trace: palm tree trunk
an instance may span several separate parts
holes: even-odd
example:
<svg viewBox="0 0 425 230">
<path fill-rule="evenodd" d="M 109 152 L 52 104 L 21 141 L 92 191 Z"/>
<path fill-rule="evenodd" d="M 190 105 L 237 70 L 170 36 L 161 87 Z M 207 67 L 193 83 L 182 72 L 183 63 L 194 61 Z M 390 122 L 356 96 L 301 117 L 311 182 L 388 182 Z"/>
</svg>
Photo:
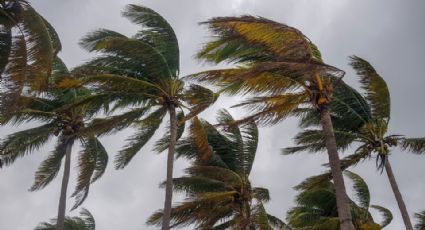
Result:
<svg viewBox="0 0 425 230">
<path fill-rule="evenodd" d="M 336 194 L 337 208 L 340 224 L 340 230 L 355 230 L 352 220 L 351 212 L 349 204 L 349 200 L 346 191 L 340 163 L 339 154 L 338 156 L 336 141 L 330 114 L 328 106 L 322 106 L 321 111 L 321 119 L 323 130 L 325 137 L 327 152 L 328 150 L 329 163 L 331 170 Z"/>
<path fill-rule="evenodd" d="M 64 230 L 64 226 L 66 207 L 67 189 L 69 180 L 70 172 L 71 154 L 73 142 L 72 140 L 64 140 L 67 142 L 65 148 L 65 163 L 63 176 L 62 181 L 60 198 L 59 203 L 57 222 L 56 230 Z"/>
<path fill-rule="evenodd" d="M 166 190 L 164 208 L 164 215 L 162 225 L 162 230 L 169 230 L 171 215 L 172 199 L 173 181 L 172 183 L 173 173 L 174 157 L 175 149 L 177 134 L 177 127 L 176 112 L 175 105 L 171 103 L 169 106 L 170 122 L 170 141 L 168 154 L 167 161 L 167 169 Z"/>
<path fill-rule="evenodd" d="M 398 205 L 404 222 L 406 229 L 407 230 L 413 230 L 413 227 L 405 204 L 403 200 L 402 194 L 401 194 L 399 189 L 389 161 L 387 157 L 387 160 L 385 166 L 386 172 L 392 189 Z"/>
</svg>

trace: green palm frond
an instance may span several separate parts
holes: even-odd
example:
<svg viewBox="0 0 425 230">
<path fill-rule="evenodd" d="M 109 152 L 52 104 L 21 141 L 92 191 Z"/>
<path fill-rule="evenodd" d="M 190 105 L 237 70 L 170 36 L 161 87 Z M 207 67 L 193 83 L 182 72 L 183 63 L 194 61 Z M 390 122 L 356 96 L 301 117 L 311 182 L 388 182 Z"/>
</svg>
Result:
<svg viewBox="0 0 425 230">
<path fill-rule="evenodd" d="M 140 40 L 114 36 L 112 37 L 108 37 L 105 39 L 101 39 L 94 41 L 96 45 L 92 45 L 96 51 L 100 52 L 107 55 L 113 55 L 124 58 L 144 67 L 142 70 L 143 71 L 144 79 L 148 79 L 154 82 L 160 78 L 164 79 L 169 79 L 172 75 L 169 68 L 168 69 L 168 64 L 163 55 L 154 47 L 147 43 Z"/>
<path fill-rule="evenodd" d="M 55 148 L 46 159 L 42 162 L 37 171 L 35 175 L 35 179 L 34 183 L 30 189 L 30 191 L 33 191 L 41 189 L 48 185 L 57 175 L 59 171 L 61 166 L 61 162 L 66 153 L 66 147 L 70 142 L 71 144 L 75 141 L 73 139 L 69 139 L 66 137 L 61 137 L 57 144 Z"/>
<path fill-rule="evenodd" d="M 99 44 L 102 44 L 103 41 L 114 38 L 127 38 L 126 36 L 121 34 L 117 32 L 106 29 L 99 29 L 97 30 L 89 33 L 82 38 L 79 43 L 81 47 L 91 52 L 93 51 L 97 51 L 100 47 L 99 48 Z"/>
<path fill-rule="evenodd" d="M 259 187 L 255 187 L 252 189 L 253 195 L 253 196 L 257 201 L 265 203 L 266 202 L 270 201 L 270 197 L 269 190 L 265 188 Z"/>
<path fill-rule="evenodd" d="M 393 216 L 390 210 L 381 206 L 375 205 L 371 205 L 370 207 L 375 209 L 379 211 L 383 218 L 382 222 L 380 224 L 382 229 L 388 225 L 392 222 L 393 218 Z"/>
<path fill-rule="evenodd" d="M 212 166 L 193 166 L 189 168 L 185 171 L 190 175 L 195 176 L 199 176 L 204 177 L 223 182 L 224 183 L 228 186 L 231 186 L 236 188 L 241 186 L 242 182 L 242 178 L 237 174 L 231 170 L 223 168 Z"/>
<path fill-rule="evenodd" d="M 261 125 L 273 125 L 278 123 L 290 116 L 293 111 L 298 108 L 300 104 L 304 104 L 308 102 L 308 98 L 303 94 L 284 94 L 282 95 L 271 96 L 263 97 L 254 97 L 247 100 L 234 106 L 235 107 L 243 107 L 247 109 L 252 112 L 252 115 L 248 116 L 237 122 L 242 123 L 247 122 L 254 121 Z"/>
<path fill-rule="evenodd" d="M 163 55 L 170 69 L 174 76 L 178 76 L 179 70 L 179 50 L 178 41 L 173 29 L 165 19 L 161 15 L 154 11 L 146 7 L 138 5 L 131 4 L 126 7 L 123 13 L 123 17 L 124 16 L 134 23 L 143 27 L 134 37 L 137 39 L 147 43 L 154 47 Z"/>
<path fill-rule="evenodd" d="M 388 120 L 390 119 L 390 94 L 386 83 L 383 78 L 379 75 L 370 63 L 363 59 L 356 56 L 350 56 L 350 64 L 354 69 L 360 78 L 360 83 L 362 84 L 362 88 L 366 91 L 366 98 L 371 106 L 372 112 L 374 117 L 379 117 Z"/>
<path fill-rule="evenodd" d="M 14 133 L 9 135 L 3 139 L 0 143 L 0 160 L 2 163 L 1 165 L 7 166 L 13 163 L 17 158 L 22 157 L 37 150 L 50 139 L 53 135 L 53 131 L 56 127 L 55 128 L 55 124 L 47 124 L 38 127 L 25 130 Z"/>
<path fill-rule="evenodd" d="M 268 221 L 270 226 L 274 229 L 279 230 L 292 230 L 292 228 L 290 226 L 280 219 L 272 215 L 268 214 L 267 215 Z"/>
<path fill-rule="evenodd" d="M 194 195 L 198 193 L 209 192 L 219 192 L 226 191 L 226 184 L 218 180 L 215 180 L 210 178 L 197 176 L 193 176 L 191 177 L 186 177 L 174 178 L 173 181 L 173 189 L 176 191 L 180 192 L 184 192 L 189 195 Z"/>
<path fill-rule="evenodd" d="M 261 202 L 259 202 L 252 208 L 253 210 L 254 218 L 253 225 L 255 225 L 255 229 L 262 230 L 270 230 L 269 222 L 266 210 Z"/>
<path fill-rule="evenodd" d="M 421 211 L 423 212 L 415 213 L 415 215 L 414 215 L 418 222 L 417 223 L 415 226 L 415 230 L 425 230 L 425 211 Z"/>
<path fill-rule="evenodd" d="M 109 117 L 105 118 L 96 118 L 84 128 L 80 131 L 80 135 L 87 135 L 85 136 L 94 135 L 98 135 L 100 136 L 116 132 L 128 127 L 134 122 L 141 117 L 148 111 L 144 108 L 139 108 L 137 109 L 133 109 L 129 111 L 122 114 Z"/>
<path fill-rule="evenodd" d="M 294 141 L 296 145 L 295 147 L 288 147 L 283 149 L 282 153 L 286 155 L 307 151 L 307 152 L 314 153 L 323 152 L 326 148 L 326 144 L 324 135 L 322 130 L 309 129 L 305 129 L 297 134 L 294 138 Z M 344 150 L 348 148 L 351 144 L 357 137 L 356 133 L 342 130 L 334 130 L 337 146 L 338 149 Z"/>
<path fill-rule="evenodd" d="M 425 152 L 425 138 L 403 138 L 399 141 L 401 142 L 401 147 L 403 150 L 407 150 L 414 153 L 419 154 L 424 154 Z"/>
<path fill-rule="evenodd" d="M 182 227 L 197 223 L 201 226 L 210 222 L 215 222 L 211 220 L 220 219 L 229 216 L 231 213 L 231 209 L 229 208 L 229 204 L 234 198 L 237 192 L 231 191 L 226 192 L 208 193 L 203 193 L 195 200 L 189 200 L 177 206 L 173 207 L 171 215 L 172 221 L 171 226 L 177 227 L 178 226 Z M 151 225 L 155 225 L 159 226 L 162 222 L 162 217 L 163 215 L 162 210 L 155 212 L 147 221 L 147 224 Z M 197 213 L 197 216 L 193 215 L 193 213 Z"/>
<path fill-rule="evenodd" d="M 355 192 L 357 200 L 360 202 L 360 207 L 367 209 L 370 205 L 370 193 L 367 185 L 365 181 L 358 175 L 350 171 L 346 170 L 345 172 L 344 170 L 345 175 L 350 178 L 353 182 L 353 189 Z"/>
<path fill-rule="evenodd" d="M 196 116 L 207 108 L 211 105 L 217 100 L 218 96 L 217 94 L 216 94 L 212 91 L 202 86 L 194 84 L 191 84 L 188 89 L 185 90 L 182 94 L 182 101 L 189 105 L 189 113 L 184 117 L 180 123 L 191 119 Z"/>
<path fill-rule="evenodd" d="M 221 36 L 212 43 L 205 46 L 197 56 L 205 58 L 210 61 L 220 62 L 222 60 L 247 61 L 257 61 L 270 56 L 269 60 L 276 57 L 286 60 L 304 60 L 308 59 L 317 61 L 321 61 L 320 53 L 317 49 L 301 32 L 296 29 L 283 24 L 259 17 L 247 16 L 240 17 L 224 17 L 214 18 L 204 23 L 216 34 Z M 247 50 L 246 47 L 253 47 Z"/>
<path fill-rule="evenodd" d="M 124 148 L 124 149 L 120 150 L 115 159 L 115 169 L 123 169 L 140 150 L 150 139 L 154 134 L 161 124 L 162 120 L 166 113 L 166 109 L 162 107 L 148 115 L 147 117 L 140 121 L 136 123 L 137 133 L 131 137 L 127 140 L 128 142 Z"/>
<path fill-rule="evenodd" d="M 82 209 L 80 213 L 80 217 L 66 217 L 65 220 L 65 229 L 70 230 L 95 230 L 95 222 L 94 218 L 91 213 L 87 210 L 86 209 Z M 35 229 L 36 230 L 55 230 L 57 229 L 56 224 L 57 220 L 56 219 L 52 219 L 49 223 L 45 222 L 42 223 L 38 225 Z"/>
<path fill-rule="evenodd" d="M 78 181 L 75 190 L 72 195 L 72 196 L 76 198 L 76 202 L 72 209 L 73 210 L 80 206 L 84 201 L 87 198 L 90 186 L 90 184 L 94 182 L 102 176 L 105 172 L 108 161 L 108 155 L 105 149 L 98 139 L 94 137 L 88 137 L 82 139 L 82 150 L 79 155 L 79 161 L 78 165 L 79 169 Z"/>
</svg>

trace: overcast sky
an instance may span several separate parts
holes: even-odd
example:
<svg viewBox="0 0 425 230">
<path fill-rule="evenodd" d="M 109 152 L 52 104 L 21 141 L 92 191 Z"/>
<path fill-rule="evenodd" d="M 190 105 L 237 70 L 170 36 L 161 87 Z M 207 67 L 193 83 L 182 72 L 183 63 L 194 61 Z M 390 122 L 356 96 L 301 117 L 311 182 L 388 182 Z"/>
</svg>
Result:
<svg viewBox="0 0 425 230">
<path fill-rule="evenodd" d="M 60 55 L 69 67 L 77 66 L 91 57 L 77 45 L 80 38 L 88 32 L 98 28 L 107 28 L 129 35 L 135 34 L 137 28 L 121 17 L 120 12 L 127 3 L 137 3 L 150 7 L 164 16 L 174 28 L 180 43 L 182 73 L 186 74 L 209 68 L 199 63 L 192 58 L 195 53 L 208 38 L 208 31 L 196 24 L 215 16 L 234 16 L 244 14 L 260 15 L 299 28 L 319 47 L 326 62 L 348 71 L 345 80 L 356 87 L 356 79 L 347 65 L 347 56 L 354 54 L 369 60 L 388 83 L 392 98 L 391 133 L 408 135 L 413 137 L 425 135 L 424 85 L 425 21 L 425 0 L 374 0 L 170 0 L 140 0 L 136 1 L 120 0 L 40 0 L 32 1 L 35 8 L 54 25 L 62 40 L 63 50 Z M 156 229 L 145 225 L 146 218 L 155 211 L 163 207 L 164 191 L 157 186 L 165 177 L 166 154 L 158 155 L 152 152 L 150 144 L 140 152 L 124 170 L 117 171 L 110 167 L 102 178 L 91 187 L 90 195 L 83 206 L 91 211 L 96 220 L 97 230 L 126 230 Z M 287 156 L 280 155 L 280 149 L 292 145 L 291 139 L 296 132 L 296 120 L 290 119 L 281 124 L 260 130 L 260 145 L 251 176 L 253 185 L 266 187 L 270 190 L 272 199 L 266 208 L 274 215 L 283 218 L 293 203 L 295 192 L 292 188 L 306 178 L 325 170 L 320 165 L 328 160 L 326 154 Z M 0 171 L 0 230 L 31 230 L 40 222 L 56 217 L 62 172 L 52 183 L 43 190 L 35 192 L 27 192 L 33 181 L 35 171 L 53 145 L 49 145 L 38 152 L 18 161 L 12 166 Z M 410 215 L 425 208 L 425 156 L 417 156 L 394 149 L 390 158 Z M 385 173 L 381 175 L 376 169 L 374 158 L 359 165 L 353 170 L 363 176 L 370 188 L 372 203 L 387 207 L 393 212 L 394 220 L 386 229 L 393 230 L 405 229 Z M 116 152 L 122 147 L 125 137 L 131 134 L 131 130 L 126 130 L 117 135 L 101 139 L 109 152 L 111 161 Z M 214 121 L 214 112 L 221 107 L 229 107 L 235 99 L 221 98 L 216 105 L 202 116 L 209 121 Z M 174 175 L 181 175 L 188 162 L 178 159 Z M 0 127 L 0 137 L 22 128 Z M 76 170 L 72 170 L 69 195 L 75 184 Z M 231 110 L 232 114 L 240 115 L 242 111 Z M 68 207 L 72 207 L 73 199 L 68 199 Z M 68 215 L 77 215 L 79 211 L 74 211 Z M 175 195 L 176 201 L 183 197 Z"/>
</svg>

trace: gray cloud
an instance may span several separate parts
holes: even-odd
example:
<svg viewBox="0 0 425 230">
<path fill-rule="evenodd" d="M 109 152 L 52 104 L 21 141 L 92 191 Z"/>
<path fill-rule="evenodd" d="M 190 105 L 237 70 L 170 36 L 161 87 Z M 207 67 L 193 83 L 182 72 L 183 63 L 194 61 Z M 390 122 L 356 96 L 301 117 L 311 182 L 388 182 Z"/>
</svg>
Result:
<svg viewBox="0 0 425 230">
<path fill-rule="evenodd" d="M 421 0 L 402 1 L 390 0 L 369 1 L 365 0 L 316 1 L 298 0 L 184 0 L 177 1 L 153 0 L 146 1 L 82 0 L 68 1 L 46 0 L 32 1 L 35 8 L 51 22 L 60 34 L 64 48 L 61 56 L 71 68 L 90 58 L 89 54 L 78 47 L 78 40 L 89 31 L 102 27 L 118 31 L 130 35 L 136 32 L 136 27 L 120 17 L 120 12 L 127 3 L 141 3 L 154 9 L 167 18 L 175 29 L 180 42 L 182 75 L 210 68 L 195 61 L 192 57 L 209 36 L 206 30 L 196 24 L 211 17 L 246 14 L 261 15 L 299 28 L 319 46 L 326 61 L 347 71 L 346 81 L 356 86 L 356 79 L 347 65 L 347 55 L 355 54 L 368 59 L 388 82 L 392 97 L 391 133 L 415 136 L 424 135 L 425 128 L 423 103 L 425 79 L 422 75 L 425 33 L 424 20 L 425 3 Z M 125 170 L 117 171 L 109 167 L 104 177 L 93 185 L 89 197 L 83 206 L 89 209 L 94 215 L 100 230 L 128 229 L 153 229 L 143 225 L 150 214 L 163 206 L 163 190 L 157 186 L 165 177 L 165 154 L 158 155 L 150 151 L 152 146 L 147 146 L 130 164 Z M 272 200 L 267 207 L 275 216 L 284 217 L 286 211 L 292 206 L 295 193 L 292 187 L 306 178 L 324 170 L 319 164 L 327 162 L 326 154 L 287 156 L 280 156 L 280 149 L 292 144 L 291 139 L 296 132 L 296 119 L 290 119 L 280 125 L 260 130 L 260 146 L 252 174 L 253 184 L 270 188 Z M 44 221 L 56 215 L 59 195 L 60 176 L 44 190 L 31 193 L 27 191 L 31 184 L 37 167 L 51 146 L 18 161 L 15 165 L 0 172 L 0 229 L 23 230 L 33 229 L 40 221 Z M 391 161 L 410 214 L 425 209 L 425 186 L 422 176 L 425 172 L 425 158 L 394 150 Z M 380 204 L 392 210 L 395 218 L 393 222 L 387 229 L 392 230 L 404 229 L 402 221 L 385 175 L 378 174 L 373 159 L 358 166 L 354 170 L 364 177 L 370 186 L 373 203 Z M 128 129 L 115 136 L 101 139 L 112 157 L 121 147 L 125 138 L 132 132 Z M 223 98 L 202 117 L 213 122 L 213 112 L 222 107 L 228 107 L 238 99 L 232 98 Z M 188 162 L 178 159 L 175 171 L 176 176 L 181 175 Z M 0 127 L 1 137 L 15 130 L 11 127 Z M 71 180 L 70 191 L 75 186 L 75 170 Z M 237 117 L 244 111 L 231 110 Z M 182 195 L 175 195 L 177 201 L 182 199 Z"/>
</svg>

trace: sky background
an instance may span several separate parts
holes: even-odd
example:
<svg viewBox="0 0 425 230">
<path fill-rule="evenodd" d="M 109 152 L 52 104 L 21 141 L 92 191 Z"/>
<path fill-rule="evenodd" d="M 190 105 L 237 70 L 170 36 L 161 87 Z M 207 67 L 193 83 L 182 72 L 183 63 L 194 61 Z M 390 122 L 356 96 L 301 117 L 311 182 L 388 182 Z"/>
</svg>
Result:
<svg viewBox="0 0 425 230">
<path fill-rule="evenodd" d="M 208 31 L 197 23 L 215 16 L 235 16 L 245 14 L 258 15 L 296 27 L 302 31 L 319 47 L 326 62 L 347 71 L 345 82 L 357 87 L 357 79 L 347 65 L 347 56 L 355 54 L 371 62 L 387 82 L 391 93 L 392 112 L 390 133 L 416 137 L 425 135 L 424 79 L 425 27 L 425 0 L 373 0 L 223 0 L 142 0 L 134 1 L 120 0 L 43 0 L 30 2 L 56 29 L 62 41 L 63 49 L 60 55 L 70 68 L 89 60 L 90 56 L 78 46 L 78 40 L 88 32 L 98 28 L 107 28 L 131 36 L 138 28 L 119 15 L 126 4 L 135 3 L 147 6 L 162 14 L 174 28 L 180 43 L 181 57 L 181 69 L 183 75 L 211 68 L 193 59 L 195 53 L 209 37 Z M 90 195 L 83 206 L 91 211 L 96 220 L 97 230 L 124 230 L 157 229 L 145 225 L 146 218 L 155 211 L 163 207 L 164 191 L 157 186 L 165 179 L 166 154 L 157 154 L 151 151 L 152 142 L 142 150 L 124 170 L 116 171 L 109 165 L 105 175 L 91 187 Z M 293 206 L 296 193 L 292 188 L 306 178 L 325 171 L 321 164 L 327 161 L 326 154 L 286 156 L 280 155 L 280 149 L 292 145 L 292 138 L 297 132 L 296 119 L 290 119 L 278 125 L 260 129 L 260 145 L 251 175 L 252 185 L 269 188 L 272 200 L 267 206 L 268 212 L 283 219 L 287 210 Z M 13 166 L 0 170 L 0 230 L 33 230 L 38 223 L 56 217 L 62 172 L 51 184 L 41 191 L 28 192 L 38 166 L 52 148 L 52 143 L 38 152 L 19 160 Z M 390 160 L 410 215 L 425 209 L 425 166 L 425 156 L 418 156 L 393 149 Z M 363 176 L 370 188 L 372 203 L 387 207 L 393 212 L 394 220 L 386 229 L 391 230 L 405 229 L 385 173 L 381 175 L 376 169 L 374 158 L 359 165 L 353 170 Z M 101 138 L 110 155 L 110 163 L 117 152 L 123 145 L 126 137 L 132 134 L 131 130 L 125 130 L 112 137 Z M 237 98 L 222 98 L 211 108 L 201 116 L 213 123 L 215 112 L 220 108 L 227 108 L 236 102 Z M 29 124 L 21 127 L 0 127 L 0 138 L 15 131 L 35 125 Z M 179 159 L 176 163 L 175 176 L 182 175 L 182 170 L 188 166 L 187 161 Z M 68 194 L 72 193 L 75 183 L 76 169 L 75 156 Z M 232 109 L 230 113 L 239 117 L 244 111 Z M 175 201 L 181 200 L 183 196 L 175 194 Z M 73 199 L 68 199 L 68 207 L 72 207 Z M 157 133 L 153 139 L 161 138 L 161 133 Z M 67 214 L 77 216 L 78 210 Z M 374 219 L 379 220 L 379 214 Z"/>
</svg>

